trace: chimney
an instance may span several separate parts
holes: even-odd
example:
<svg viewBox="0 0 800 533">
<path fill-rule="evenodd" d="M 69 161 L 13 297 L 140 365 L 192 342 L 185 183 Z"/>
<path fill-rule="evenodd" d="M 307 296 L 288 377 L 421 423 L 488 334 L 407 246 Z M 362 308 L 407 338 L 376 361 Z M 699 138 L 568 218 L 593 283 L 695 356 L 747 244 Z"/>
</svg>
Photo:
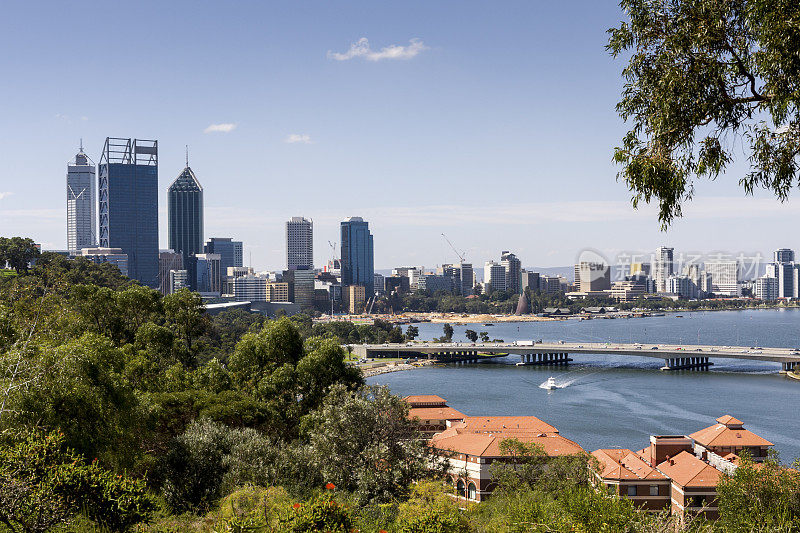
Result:
<svg viewBox="0 0 800 533">
<path fill-rule="evenodd" d="M 651 436 L 650 458 L 651 466 L 655 467 L 659 464 L 670 459 L 670 464 L 674 464 L 672 458 L 683 451 L 693 452 L 693 440 L 685 436 L 671 436 Z"/>
</svg>

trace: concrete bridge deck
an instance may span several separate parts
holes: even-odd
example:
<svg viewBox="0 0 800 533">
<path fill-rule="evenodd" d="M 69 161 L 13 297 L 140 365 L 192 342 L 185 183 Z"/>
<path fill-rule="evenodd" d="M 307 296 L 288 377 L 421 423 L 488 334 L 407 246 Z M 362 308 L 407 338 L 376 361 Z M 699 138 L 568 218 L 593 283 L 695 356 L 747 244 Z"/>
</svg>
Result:
<svg viewBox="0 0 800 533">
<path fill-rule="evenodd" d="M 481 361 L 481 354 L 497 356 L 501 354 L 520 355 L 522 364 L 563 364 L 571 354 L 608 354 L 655 358 L 665 360 L 664 370 L 690 368 L 706 368 L 712 364 L 711 359 L 723 358 L 782 363 L 782 372 L 800 368 L 800 350 L 789 348 L 769 348 L 763 347 L 667 344 L 563 342 L 549 343 L 525 341 L 511 343 L 441 343 L 419 342 L 400 344 L 366 345 L 350 345 L 353 353 L 360 357 L 395 357 L 424 356 L 430 359 L 453 361 Z"/>
</svg>

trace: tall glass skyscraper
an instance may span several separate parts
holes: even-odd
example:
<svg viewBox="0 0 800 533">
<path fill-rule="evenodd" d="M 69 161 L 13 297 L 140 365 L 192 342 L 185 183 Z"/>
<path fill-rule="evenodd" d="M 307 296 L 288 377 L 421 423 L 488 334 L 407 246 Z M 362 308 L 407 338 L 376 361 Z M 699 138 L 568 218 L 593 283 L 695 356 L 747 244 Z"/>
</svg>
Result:
<svg viewBox="0 0 800 533">
<path fill-rule="evenodd" d="M 365 287 L 366 298 L 372 297 L 374 293 L 374 262 L 373 237 L 369 230 L 368 223 L 360 217 L 351 217 L 341 223 L 341 275 L 342 285 L 360 285 Z"/>
<path fill-rule="evenodd" d="M 235 241 L 230 238 L 211 237 L 206 243 L 204 249 L 204 253 L 209 254 L 216 254 L 220 255 L 220 270 L 223 277 L 227 275 L 227 271 L 228 267 L 243 267 L 243 245 L 242 241 Z"/>
<path fill-rule="evenodd" d="M 157 141 L 119 138 L 106 138 L 98 170 L 99 224 L 99 246 L 106 248 L 120 248 L 128 257 L 128 276 L 148 286 L 158 288 L 159 249 L 158 244 L 158 152 Z"/>
<path fill-rule="evenodd" d="M 313 222 L 303 217 L 292 217 L 286 224 L 287 256 L 287 267 L 290 271 L 301 267 L 313 269 Z"/>
<path fill-rule="evenodd" d="M 191 255 L 203 253 L 203 223 L 204 219 L 203 208 L 203 189 L 188 164 L 168 188 L 168 236 L 169 248 L 182 255 L 184 264 L 188 264 L 188 260 Z"/>
<path fill-rule="evenodd" d="M 96 177 L 94 164 L 90 162 L 81 145 L 79 153 L 75 156 L 74 161 L 68 164 L 67 175 L 67 250 L 76 252 L 83 248 L 97 246 L 96 237 L 95 222 L 96 218 L 95 193 L 95 181 Z"/>
</svg>

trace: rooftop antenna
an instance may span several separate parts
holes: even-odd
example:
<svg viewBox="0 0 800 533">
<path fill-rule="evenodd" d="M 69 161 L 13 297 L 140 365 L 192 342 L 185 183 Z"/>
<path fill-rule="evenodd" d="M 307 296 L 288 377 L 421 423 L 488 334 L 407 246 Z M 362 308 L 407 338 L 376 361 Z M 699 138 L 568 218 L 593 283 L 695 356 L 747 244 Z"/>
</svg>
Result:
<svg viewBox="0 0 800 533">
<path fill-rule="evenodd" d="M 81 139 L 80 137 L 80 142 L 79 151 L 80 153 L 84 153 L 83 152 L 82 137 Z"/>
<path fill-rule="evenodd" d="M 188 145 L 189 144 L 185 145 L 186 157 L 185 156 L 186 162 L 186 167 L 189 167 L 188 156 Z"/>
</svg>

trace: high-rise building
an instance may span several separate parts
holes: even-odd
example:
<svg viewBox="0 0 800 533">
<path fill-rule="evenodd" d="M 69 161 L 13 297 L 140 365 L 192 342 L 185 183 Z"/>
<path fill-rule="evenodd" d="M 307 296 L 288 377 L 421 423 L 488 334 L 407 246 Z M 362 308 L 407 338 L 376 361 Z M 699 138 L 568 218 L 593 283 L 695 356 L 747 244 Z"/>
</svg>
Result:
<svg viewBox="0 0 800 533">
<path fill-rule="evenodd" d="M 119 248 L 128 256 L 128 276 L 154 289 L 158 287 L 158 154 L 157 141 L 119 138 L 106 138 L 98 170 L 99 228 L 99 246 Z"/>
<path fill-rule="evenodd" d="M 523 270 L 521 272 L 521 284 L 520 288 L 522 292 L 527 288 L 534 292 L 540 291 L 540 273 Z"/>
<path fill-rule="evenodd" d="M 577 291 L 584 292 L 592 292 L 597 291 L 610 290 L 611 286 L 610 277 L 610 267 L 602 263 L 584 261 L 575 265 L 575 287 Z"/>
<path fill-rule="evenodd" d="M 629 275 L 632 276 L 643 275 L 648 277 L 651 273 L 651 267 L 650 263 L 638 262 L 631 262 L 630 265 Z"/>
<path fill-rule="evenodd" d="M 371 298 L 374 294 L 374 260 L 373 237 L 369 230 L 368 223 L 360 217 L 351 217 L 341 223 L 341 285 L 359 285 L 364 287 L 365 298 Z"/>
<path fill-rule="evenodd" d="M 302 217 L 292 217 L 286 224 L 287 260 L 287 268 L 291 270 L 301 267 L 313 269 L 313 222 Z"/>
<path fill-rule="evenodd" d="M 201 293 L 214 293 L 221 294 L 222 287 L 220 266 L 221 262 L 219 254 L 212 254 L 195 254 L 190 257 L 187 266 L 189 287 L 194 291 Z"/>
<path fill-rule="evenodd" d="M 521 261 L 512 253 L 508 251 L 503 251 L 501 254 L 501 259 L 500 263 L 505 268 L 506 274 L 506 291 L 516 294 L 520 292 L 520 283 Z"/>
<path fill-rule="evenodd" d="M 678 295 L 679 298 L 686 299 L 693 299 L 697 298 L 698 288 L 693 279 L 686 275 L 673 275 L 668 278 L 667 283 L 667 290 L 666 292 Z"/>
<path fill-rule="evenodd" d="M 184 288 L 188 288 L 188 271 L 184 269 L 180 270 L 171 270 L 169 274 L 169 294 L 173 294 Z"/>
<path fill-rule="evenodd" d="M 740 295 L 739 278 L 739 266 L 737 260 L 719 260 L 705 263 L 705 270 L 711 277 L 711 292 L 718 296 L 729 296 L 736 297 Z"/>
<path fill-rule="evenodd" d="M 376 272 L 374 275 L 374 289 L 376 293 L 385 293 L 385 276 Z"/>
<path fill-rule="evenodd" d="M 204 227 L 204 214 L 203 189 L 192 170 L 188 165 L 188 158 L 187 165 L 168 188 L 168 240 L 170 249 L 182 255 L 185 264 L 191 255 L 203 253 Z"/>
<path fill-rule="evenodd" d="M 84 152 L 82 146 L 72 162 L 68 163 L 66 188 L 67 192 L 67 250 L 75 254 L 82 248 L 97 246 L 95 224 L 96 219 L 95 188 L 95 167 Z"/>
<path fill-rule="evenodd" d="M 777 278 L 766 275 L 761 277 L 760 277 L 755 280 L 753 289 L 755 298 L 765 301 L 774 301 L 778 299 L 778 282 Z"/>
<path fill-rule="evenodd" d="M 475 285 L 474 280 L 475 277 L 473 267 L 471 263 L 463 263 L 463 262 L 458 265 L 460 272 L 461 292 L 459 293 L 463 296 L 469 296 L 473 294 L 473 289 Z"/>
<path fill-rule="evenodd" d="M 484 293 L 488 294 L 491 291 L 506 291 L 506 267 L 493 261 L 487 261 L 484 266 Z"/>
<path fill-rule="evenodd" d="M 229 267 L 243 267 L 243 245 L 242 241 L 235 241 L 230 238 L 212 237 L 206 243 L 204 247 L 204 253 L 211 253 L 220 255 L 220 263 L 223 274 L 227 274 Z"/>
<path fill-rule="evenodd" d="M 184 265 L 182 255 L 172 250 L 161 250 L 159 253 L 159 290 L 163 295 L 170 294 L 170 271 L 184 270 Z"/>
<path fill-rule="evenodd" d="M 441 291 L 453 293 L 455 288 L 454 281 L 452 277 L 444 275 L 424 274 L 419 277 L 417 284 L 417 291 L 426 291 L 432 295 Z"/>
<path fill-rule="evenodd" d="M 291 270 L 287 270 L 283 272 L 283 281 L 289 283 L 290 293 L 290 301 L 298 304 L 301 309 L 306 309 L 313 308 L 314 302 L 314 293 L 316 272 L 306 267 L 299 267 Z"/>
<path fill-rule="evenodd" d="M 656 251 L 654 264 L 653 266 L 655 283 L 657 292 L 667 292 L 666 283 L 668 278 L 674 274 L 674 248 L 668 247 L 659 247 Z"/>
<path fill-rule="evenodd" d="M 97 264 L 108 263 L 116 266 L 122 275 L 128 276 L 128 256 L 119 248 L 106 248 L 93 247 L 81 249 L 81 256 Z"/>
<path fill-rule="evenodd" d="M 796 298 L 799 296 L 796 288 L 797 284 L 796 270 L 794 261 L 795 257 L 794 251 L 790 249 L 779 249 L 774 252 L 774 263 L 768 266 L 767 272 L 777 279 L 778 298 Z"/>
<path fill-rule="evenodd" d="M 233 293 L 235 301 L 267 301 L 267 279 L 263 277 L 257 276 L 250 274 L 245 275 L 234 278 L 233 283 Z"/>
<path fill-rule="evenodd" d="M 564 291 L 564 280 L 560 276 L 556 276 L 540 275 L 540 289 L 542 293 L 547 294 L 557 294 Z"/>
</svg>

